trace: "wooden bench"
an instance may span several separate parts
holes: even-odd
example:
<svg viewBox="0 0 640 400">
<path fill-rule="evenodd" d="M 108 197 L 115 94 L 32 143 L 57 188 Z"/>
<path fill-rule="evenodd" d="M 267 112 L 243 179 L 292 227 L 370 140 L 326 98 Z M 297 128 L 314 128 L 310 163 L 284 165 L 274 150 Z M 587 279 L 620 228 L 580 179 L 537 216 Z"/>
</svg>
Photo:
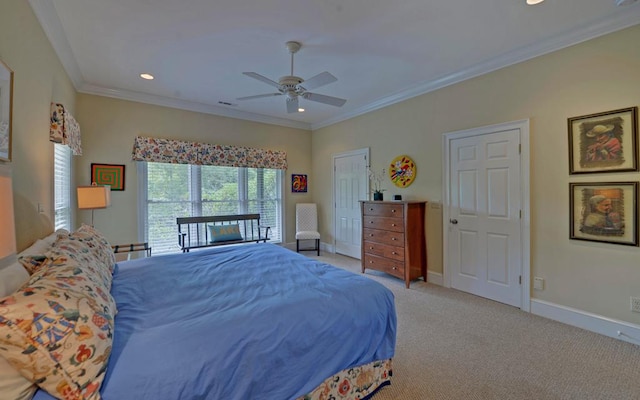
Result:
<svg viewBox="0 0 640 400">
<path fill-rule="evenodd" d="M 238 215 L 225 215 L 193 217 L 182 217 L 176 219 L 178 227 L 178 243 L 183 253 L 192 249 L 225 245 L 256 242 L 254 243 L 266 242 L 269 238 L 271 227 L 260 225 L 260 214 L 240 214 Z M 228 240 L 211 238 L 211 229 L 215 229 L 219 231 L 225 227 L 229 227 L 230 230 L 239 231 L 241 238 Z M 220 228 L 210 228 L 210 226 L 216 226 Z"/>
</svg>

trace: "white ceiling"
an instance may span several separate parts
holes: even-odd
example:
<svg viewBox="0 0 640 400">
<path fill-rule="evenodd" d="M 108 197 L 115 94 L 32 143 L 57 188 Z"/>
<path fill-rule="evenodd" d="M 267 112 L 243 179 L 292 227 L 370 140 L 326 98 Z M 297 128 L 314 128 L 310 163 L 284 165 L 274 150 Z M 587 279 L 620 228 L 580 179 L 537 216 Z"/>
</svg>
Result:
<svg viewBox="0 0 640 400">
<path fill-rule="evenodd" d="M 616 0 L 550 0 L 535 6 L 529 6 L 522 0 L 151 0 L 28 0 L 78 91 L 306 129 L 314 129 L 356 116 L 444 86 L 626 27 L 640 23 L 640 1 L 616 7 Z M 273 87 L 241 74 L 247 71 L 256 72 L 275 81 L 290 73 L 290 56 L 284 43 L 291 40 L 302 42 L 303 47 L 295 56 L 294 74 L 306 79 L 327 70 L 339 80 L 312 92 L 348 99 L 341 108 L 300 99 L 300 105 L 307 110 L 303 113 L 287 114 L 283 96 L 237 102 L 238 97 L 275 92 Z M 145 71 L 156 76 L 154 81 L 145 81 L 138 76 Z M 230 106 L 219 105 L 219 101 L 234 103 Z"/>
</svg>

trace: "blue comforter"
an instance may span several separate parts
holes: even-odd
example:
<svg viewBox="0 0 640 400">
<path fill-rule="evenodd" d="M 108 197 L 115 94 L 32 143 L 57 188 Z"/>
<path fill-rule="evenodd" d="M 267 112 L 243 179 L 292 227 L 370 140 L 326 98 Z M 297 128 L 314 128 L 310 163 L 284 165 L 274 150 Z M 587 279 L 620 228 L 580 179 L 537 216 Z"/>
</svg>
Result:
<svg viewBox="0 0 640 400">
<path fill-rule="evenodd" d="M 227 246 L 184 254 L 160 256 L 121 263 L 114 277 L 112 291 L 119 310 L 115 320 L 114 344 L 101 394 L 104 400 L 249 399 L 274 400 L 294 399 L 312 390 L 325 379 L 346 368 L 394 357 L 396 322 L 393 294 L 383 286 L 367 278 L 311 259 L 272 244 Z M 40 390 L 35 398 L 39 400 L 52 398 Z"/>
</svg>

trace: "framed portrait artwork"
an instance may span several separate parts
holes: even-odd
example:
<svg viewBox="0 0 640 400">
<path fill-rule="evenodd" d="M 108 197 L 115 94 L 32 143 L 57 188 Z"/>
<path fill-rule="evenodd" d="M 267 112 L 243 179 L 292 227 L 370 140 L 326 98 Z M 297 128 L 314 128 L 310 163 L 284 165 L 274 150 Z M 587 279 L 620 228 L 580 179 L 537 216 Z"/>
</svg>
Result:
<svg viewBox="0 0 640 400">
<path fill-rule="evenodd" d="M 570 118 L 568 120 L 569 142 L 569 174 L 581 174 L 615 172 L 638 171 L 637 126 L 637 107 L 626 108 L 588 115 Z"/>
<path fill-rule="evenodd" d="M 1 60 L 0 62 L 0 161 L 11 161 L 12 127 L 13 85 L 13 71 L 6 66 Z"/>
<path fill-rule="evenodd" d="M 112 191 L 125 191 L 125 165 L 111 164 L 105 164 L 91 163 L 91 177 L 92 183 L 96 183 L 98 185 L 110 185 Z"/>
<path fill-rule="evenodd" d="M 291 177 L 291 189 L 292 193 L 306 193 L 308 185 L 307 176 L 306 174 L 292 174 Z"/>
<path fill-rule="evenodd" d="M 605 182 L 601 183 L 570 183 L 570 239 L 593 241 L 633 246 L 638 246 L 637 203 L 638 182 Z"/>
</svg>

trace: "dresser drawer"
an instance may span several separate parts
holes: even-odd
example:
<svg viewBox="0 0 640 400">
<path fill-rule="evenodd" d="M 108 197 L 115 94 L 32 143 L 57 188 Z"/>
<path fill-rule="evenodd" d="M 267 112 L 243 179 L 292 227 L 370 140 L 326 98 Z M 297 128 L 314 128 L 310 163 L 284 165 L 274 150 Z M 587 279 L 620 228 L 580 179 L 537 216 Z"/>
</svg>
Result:
<svg viewBox="0 0 640 400">
<path fill-rule="evenodd" d="M 363 219 L 363 228 L 367 228 L 380 229 L 389 231 L 400 232 L 404 232 L 404 224 L 402 219 L 389 217 L 385 217 L 365 216 Z"/>
<path fill-rule="evenodd" d="M 404 247 L 399 247 L 387 245 L 370 241 L 365 241 L 363 244 L 365 253 L 370 254 L 381 256 L 392 259 L 400 261 L 404 261 Z"/>
<path fill-rule="evenodd" d="M 404 247 L 404 242 L 405 240 L 403 232 L 396 232 L 376 229 L 368 228 L 363 228 L 363 240 L 368 241 L 372 241 L 380 243 L 388 244 L 388 245 Z"/>
<path fill-rule="evenodd" d="M 404 263 L 389 259 L 373 255 L 365 254 L 363 267 L 373 269 L 387 273 L 400 278 L 404 278 Z"/>
<path fill-rule="evenodd" d="M 387 217 L 394 217 L 403 218 L 403 204 L 385 204 L 365 203 L 363 206 L 363 214 L 365 215 Z"/>
</svg>

